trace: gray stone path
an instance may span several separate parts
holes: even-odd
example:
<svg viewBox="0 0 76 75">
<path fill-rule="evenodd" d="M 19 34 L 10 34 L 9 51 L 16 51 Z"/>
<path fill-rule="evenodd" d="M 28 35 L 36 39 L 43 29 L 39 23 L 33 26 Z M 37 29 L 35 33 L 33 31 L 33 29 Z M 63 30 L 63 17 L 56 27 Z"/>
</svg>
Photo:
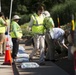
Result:
<svg viewBox="0 0 76 75">
<path fill-rule="evenodd" d="M 12 66 L 10 65 L 3 65 L 4 60 L 4 56 L 0 56 L 0 75 L 13 75 L 13 73 Z"/>
</svg>

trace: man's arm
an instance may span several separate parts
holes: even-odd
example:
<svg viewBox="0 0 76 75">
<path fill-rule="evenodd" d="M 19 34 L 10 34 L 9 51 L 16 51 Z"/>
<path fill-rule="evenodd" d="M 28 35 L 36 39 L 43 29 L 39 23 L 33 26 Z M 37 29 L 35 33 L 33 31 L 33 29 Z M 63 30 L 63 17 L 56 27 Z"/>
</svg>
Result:
<svg viewBox="0 0 76 75">
<path fill-rule="evenodd" d="M 62 45 L 67 49 L 69 48 L 63 43 Z"/>
</svg>

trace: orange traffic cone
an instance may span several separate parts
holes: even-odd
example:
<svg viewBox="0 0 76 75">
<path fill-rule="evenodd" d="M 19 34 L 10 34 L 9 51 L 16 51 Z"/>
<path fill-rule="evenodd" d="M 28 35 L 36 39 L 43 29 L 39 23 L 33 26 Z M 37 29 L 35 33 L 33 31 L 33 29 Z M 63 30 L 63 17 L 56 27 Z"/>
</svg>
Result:
<svg viewBox="0 0 76 75">
<path fill-rule="evenodd" d="M 3 64 L 6 65 L 11 65 L 12 63 L 11 50 L 10 52 L 9 40 L 7 35 L 6 40 L 6 48 L 5 55 L 5 59 Z"/>
</svg>

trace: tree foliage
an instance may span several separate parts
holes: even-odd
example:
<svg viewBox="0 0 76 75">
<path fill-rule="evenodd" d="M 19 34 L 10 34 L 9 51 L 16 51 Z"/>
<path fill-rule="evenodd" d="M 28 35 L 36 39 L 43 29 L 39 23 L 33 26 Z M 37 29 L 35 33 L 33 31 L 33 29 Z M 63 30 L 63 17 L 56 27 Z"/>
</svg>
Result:
<svg viewBox="0 0 76 75">
<path fill-rule="evenodd" d="M 15 14 L 17 14 L 21 16 L 22 18 L 22 22 L 20 23 L 25 23 L 23 22 L 27 23 L 25 22 L 29 21 L 29 17 L 32 12 L 33 11 L 37 8 L 36 4 L 39 3 L 44 4 L 47 11 L 48 10 L 51 14 L 51 15 L 53 18 L 57 26 L 57 14 L 59 16 L 61 25 L 71 21 L 71 14 L 75 14 L 76 15 L 75 11 L 76 13 L 76 0 L 13 0 L 12 15 L 13 16 Z M 5 16 L 8 16 L 9 17 L 10 10 L 10 6 L 11 0 L 1 0 L 2 12 L 4 12 Z"/>
<path fill-rule="evenodd" d="M 54 18 L 57 25 L 57 20 L 56 19 L 58 14 L 59 16 L 61 25 L 65 24 L 69 22 L 71 22 L 71 18 L 72 16 L 70 15 L 74 14 L 75 16 L 76 12 L 75 14 L 76 10 L 76 6 L 74 5 L 76 5 L 76 1 L 74 0 L 66 0 L 64 3 L 60 4 L 58 4 L 54 6 L 53 7 L 51 11 L 52 13 L 52 15 Z"/>
</svg>

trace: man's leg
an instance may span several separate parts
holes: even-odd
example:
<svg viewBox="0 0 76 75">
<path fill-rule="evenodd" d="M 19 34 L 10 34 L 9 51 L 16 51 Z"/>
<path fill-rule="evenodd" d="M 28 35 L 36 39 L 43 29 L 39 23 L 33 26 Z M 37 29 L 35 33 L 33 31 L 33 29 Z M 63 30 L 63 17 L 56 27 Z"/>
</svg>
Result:
<svg viewBox="0 0 76 75">
<path fill-rule="evenodd" d="M 39 36 L 37 35 L 33 37 L 35 38 L 32 40 L 34 40 L 34 44 L 33 48 L 34 46 L 33 50 L 29 56 L 30 59 L 32 59 L 33 55 L 36 53 L 39 48 Z"/>
<path fill-rule="evenodd" d="M 51 38 L 50 34 L 46 34 L 46 41 L 48 45 L 48 49 L 46 55 L 46 59 L 53 60 L 54 60 L 54 56 L 55 52 L 53 40 Z"/>
<path fill-rule="evenodd" d="M 19 40 L 18 42 L 17 38 L 12 38 L 13 46 L 12 54 L 12 58 L 15 59 L 17 55 L 19 46 Z"/>
<path fill-rule="evenodd" d="M 2 54 L 2 50 L 3 38 L 4 38 L 3 33 L 0 33 L 0 54 Z"/>
<path fill-rule="evenodd" d="M 3 40 L 2 49 L 3 47 L 2 51 L 3 55 L 5 53 L 6 43 L 6 38 L 4 33 L 3 38 L 4 36 Z"/>
<path fill-rule="evenodd" d="M 40 61 L 39 59 L 40 63 L 44 62 L 44 56 L 46 55 L 44 55 L 45 43 L 45 35 L 41 35 L 40 40 Z"/>
</svg>

